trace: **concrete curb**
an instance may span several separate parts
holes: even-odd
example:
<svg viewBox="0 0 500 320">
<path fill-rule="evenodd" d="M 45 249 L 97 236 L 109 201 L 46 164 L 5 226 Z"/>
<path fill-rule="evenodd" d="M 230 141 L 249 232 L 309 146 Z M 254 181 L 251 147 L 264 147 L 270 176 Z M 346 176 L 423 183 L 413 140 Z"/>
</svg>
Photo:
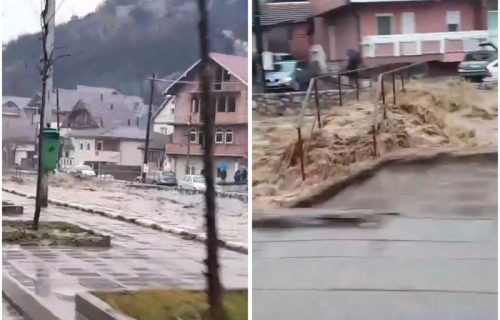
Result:
<svg viewBox="0 0 500 320">
<path fill-rule="evenodd" d="M 38 299 L 36 295 L 31 293 L 18 281 L 11 276 L 7 271 L 2 271 L 2 295 L 13 308 L 19 311 L 24 319 L 29 320 L 66 320 L 59 317 L 49 310 L 43 302 Z"/>
<path fill-rule="evenodd" d="M 321 185 L 313 190 L 309 193 L 287 202 L 283 203 L 283 207 L 290 208 L 309 208 L 316 204 L 323 202 L 334 197 L 347 188 L 354 185 L 362 183 L 372 177 L 382 169 L 390 165 L 405 165 L 428 164 L 442 162 L 484 161 L 498 161 L 498 149 L 484 149 L 482 150 L 425 150 L 421 153 L 411 154 L 405 152 L 388 154 L 377 159 L 368 167 L 359 170 L 348 176 L 336 181 L 331 181 Z"/>
<path fill-rule="evenodd" d="M 137 188 L 148 189 L 154 189 L 163 190 L 176 191 L 182 194 L 191 195 L 196 195 L 198 194 L 203 195 L 205 192 L 197 190 L 192 190 L 178 187 L 168 186 L 153 185 L 133 182 L 129 182 L 124 185 Z M 248 194 L 244 193 L 230 192 L 216 192 L 216 196 L 222 198 L 232 198 L 237 199 L 243 202 L 248 202 Z"/>
<path fill-rule="evenodd" d="M 203 243 L 206 241 L 206 236 L 202 235 L 177 227 L 173 227 L 157 222 L 148 219 L 128 217 L 127 216 L 115 211 L 111 211 L 104 208 L 97 208 L 94 206 L 89 206 L 57 200 L 48 199 L 48 203 L 62 207 L 66 207 L 94 214 L 102 216 L 107 218 L 124 221 L 130 223 L 140 226 L 168 233 L 182 238 L 188 240 L 192 240 Z M 248 254 L 248 248 L 240 243 L 229 241 L 219 239 L 219 246 L 222 248 L 243 254 Z M 2 187 L 2 190 L 13 194 L 29 198 L 35 198 L 35 196 L 10 188 Z"/>
</svg>

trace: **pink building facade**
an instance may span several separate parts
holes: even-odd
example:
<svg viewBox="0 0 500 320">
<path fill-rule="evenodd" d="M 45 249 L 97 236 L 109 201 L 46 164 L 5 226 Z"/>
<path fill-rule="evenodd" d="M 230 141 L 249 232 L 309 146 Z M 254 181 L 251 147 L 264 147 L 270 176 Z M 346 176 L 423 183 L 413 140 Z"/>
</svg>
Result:
<svg viewBox="0 0 500 320">
<path fill-rule="evenodd" d="M 215 53 L 211 53 L 211 66 L 214 73 L 212 88 L 213 99 L 211 103 L 216 111 L 214 142 L 214 153 L 216 166 L 214 170 L 223 163 L 228 167 L 228 181 L 232 180 L 233 173 L 242 166 L 247 167 L 248 145 L 248 113 L 247 58 Z M 186 76 L 168 88 L 164 93 L 171 96 L 170 99 L 175 99 L 175 106 L 174 121 L 168 124 L 174 125 L 173 142 L 165 145 L 165 152 L 171 168 L 175 171 L 178 179 L 182 179 L 185 174 L 200 174 L 203 167 L 202 159 L 203 147 L 206 137 L 202 129 L 203 106 L 201 102 L 198 72 L 198 62 L 186 72 Z"/>
<path fill-rule="evenodd" d="M 487 21 L 487 1 L 477 0 L 392 1 L 389 3 L 384 1 L 354 0 L 311 0 L 311 10 L 315 20 L 314 44 L 321 44 L 329 61 L 341 61 L 346 59 L 346 53 L 348 49 L 354 49 L 362 52 L 365 65 L 369 66 L 388 63 L 411 62 L 430 60 L 446 62 L 453 62 L 460 61 L 466 52 L 479 49 L 478 44 L 488 40 Z"/>
</svg>

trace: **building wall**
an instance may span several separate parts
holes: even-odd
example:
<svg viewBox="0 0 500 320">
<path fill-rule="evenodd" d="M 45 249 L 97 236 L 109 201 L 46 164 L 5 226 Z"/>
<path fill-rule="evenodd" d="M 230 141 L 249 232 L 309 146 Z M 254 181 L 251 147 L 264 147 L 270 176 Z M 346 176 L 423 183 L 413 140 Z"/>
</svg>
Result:
<svg viewBox="0 0 500 320">
<path fill-rule="evenodd" d="M 356 11 L 360 18 L 360 26 L 361 36 L 377 35 L 377 23 L 376 14 L 386 13 L 393 14 L 393 34 L 401 34 L 401 17 L 403 12 L 414 12 L 415 16 L 415 33 L 424 33 L 447 32 L 446 16 L 446 12 L 458 10 L 461 14 L 461 31 L 467 31 L 476 30 L 476 15 L 478 15 L 476 7 L 481 4 L 477 1 L 461 0 L 444 0 L 439 2 L 405 3 L 381 3 L 359 6 Z M 478 16 L 478 21 L 482 16 Z"/>
<path fill-rule="evenodd" d="M 247 130 L 248 117 L 247 108 L 248 87 L 233 75 L 231 75 L 228 83 L 222 84 L 221 89 L 212 92 L 215 94 L 227 92 L 234 92 L 236 95 L 236 105 L 235 112 L 216 112 L 216 126 L 231 127 L 234 133 L 233 138 L 233 144 L 247 144 L 248 141 Z M 191 115 L 191 122 L 192 126 L 188 128 L 186 125 L 179 125 L 175 126 L 173 138 L 173 143 L 183 144 L 187 144 L 187 139 L 186 135 L 191 127 L 200 128 L 202 122 L 200 120 L 201 112 L 192 112 L 191 107 L 191 100 L 194 94 L 199 92 L 198 84 L 189 84 L 182 87 L 176 95 L 176 109 L 174 118 L 176 123 L 180 123 L 187 124 Z M 198 79 L 196 75 L 195 81 Z M 244 126 L 244 130 L 240 129 Z"/>
<path fill-rule="evenodd" d="M 94 159 L 95 151 L 95 139 L 85 138 L 74 138 L 74 151 L 75 165 L 83 164 L 83 162 L 88 161 Z M 83 150 L 81 147 L 83 144 Z M 87 147 L 89 146 L 90 148 Z"/>
<path fill-rule="evenodd" d="M 143 151 L 139 148 L 144 146 L 144 143 L 140 141 L 128 141 L 124 140 L 120 142 L 120 165 L 139 166 L 143 164 Z"/>
<path fill-rule="evenodd" d="M 247 167 L 246 160 L 242 158 L 230 157 L 214 157 L 214 177 L 216 177 L 217 168 L 220 164 L 224 163 L 227 165 L 228 169 L 226 181 L 234 181 L 234 172 L 239 168 Z M 179 155 L 175 157 L 175 171 L 178 181 L 182 180 L 185 175 L 187 157 L 183 155 Z M 200 175 L 203 168 L 203 156 L 189 156 L 189 166 L 194 168 L 194 174 Z"/>
<path fill-rule="evenodd" d="M 290 53 L 298 59 L 302 60 L 306 60 L 308 59 L 310 44 L 311 46 L 311 37 L 308 33 L 308 27 L 307 23 L 301 23 L 293 25 L 293 33 L 292 40 L 290 43 Z"/>
<path fill-rule="evenodd" d="M 154 120 L 153 127 L 153 131 L 158 133 L 165 134 L 172 134 L 174 130 L 174 126 L 167 124 L 174 121 L 175 117 L 174 118 L 175 108 L 175 99 L 170 99 L 161 111 L 157 115 Z"/>
</svg>

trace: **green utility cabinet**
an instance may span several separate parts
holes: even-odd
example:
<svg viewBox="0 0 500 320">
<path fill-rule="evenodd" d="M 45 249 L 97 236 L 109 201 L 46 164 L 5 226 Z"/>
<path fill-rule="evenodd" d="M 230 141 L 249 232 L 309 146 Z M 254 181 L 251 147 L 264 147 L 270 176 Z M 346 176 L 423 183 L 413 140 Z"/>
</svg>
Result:
<svg viewBox="0 0 500 320">
<path fill-rule="evenodd" d="M 47 129 L 43 129 L 42 136 L 43 141 L 42 148 L 42 168 L 46 171 L 50 171 L 56 169 L 57 165 L 60 146 L 60 141 L 59 137 L 60 137 L 58 130 L 49 128 L 45 128 Z"/>
</svg>

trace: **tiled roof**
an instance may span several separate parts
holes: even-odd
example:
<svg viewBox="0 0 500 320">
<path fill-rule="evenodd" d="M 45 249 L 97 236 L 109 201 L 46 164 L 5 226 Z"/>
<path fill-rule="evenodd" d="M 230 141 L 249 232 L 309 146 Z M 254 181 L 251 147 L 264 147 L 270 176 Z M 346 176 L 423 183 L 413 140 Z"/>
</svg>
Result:
<svg viewBox="0 0 500 320">
<path fill-rule="evenodd" d="M 80 109 L 85 109 L 89 111 L 96 125 L 105 128 L 114 128 L 120 126 L 129 126 L 129 120 L 131 127 L 137 127 L 137 119 L 142 117 L 140 117 L 130 109 L 128 105 L 120 101 L 110 102 L 100 100 L 100 98 L 90 99 L 80 100 L 76 103 L 71 112 L 72 113 Z"/>
<path fill-rule="evenodd" d="M 217 53 L 210 53 L 210 58 L 214 61 L 221 66 L 226 69 L 243 83 L 247 86 L 248 80 L 248 59 L 247 57 Z M 185 80 L 187 76 L 195 70 L 200 62 L 200 59 L 191 66 L 175 81 L 163 91 L 163 95 L 169 94 L 173 94 L 173 93 L 179 85 L 180 83 L 179 81 Z"/>
<path fill-rule="evenodd" d="M 269 26 L 286 23 L 292 23 L 303 22 L 307 20 L 311 15 L 310 10 L 310 5 L 309 1 L 305 1 L 301 2 L 289 2 L 269 3 L 265 5 L 261 8 L 261 26 Z"/>
<path fill-rule="evenodd" d="M 35 138 L 37 127 L 36 125 L 31 123 L 31 120 L 25 117 L 10 117 L 2 116 L 2 141 L 8 141 L 18 143 L 35 143 Z"/>
<path fill-rule="evenodd" d="M 22 97 L 12 96 L 3 96 L 2 99 L 2 104 L 4 104 L 10 101 L 11 102 L 15 103 L 18 107 L 23 108 L 25 108 L 31 100 L 31 98 Z"/>
<path fill-rule="evenodd" d="M 226 54 L 218 53 L 210 53 L 210 56 L 213 60 L 226 69 L 245 84 L 247 84 L 248 80 L 248 58 L 243 56 L 230 55 Z"/>
<path fill-rule="evenodd" d="M 145 140 L 146 131 L 136 127 L 123 127 L 109 128 L 88 129 L 82 130 L 71 130 L 68 135 L 69 137 L 92 138 L 109 138 L 122 139 L 141 140 Z"/>
</svg>

